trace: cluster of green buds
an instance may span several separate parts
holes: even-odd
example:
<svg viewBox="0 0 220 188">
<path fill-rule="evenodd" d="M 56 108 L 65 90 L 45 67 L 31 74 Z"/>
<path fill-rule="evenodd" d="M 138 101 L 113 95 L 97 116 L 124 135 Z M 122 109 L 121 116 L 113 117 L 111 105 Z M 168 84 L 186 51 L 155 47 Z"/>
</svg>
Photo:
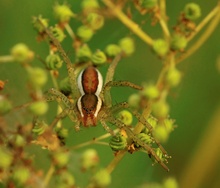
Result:
<svg viewBox="0 0 220 188">
<path fill-rule="evenodd" d="M 46 62 L 46 67 L 50 70 L 56 70 L 62 67 L 63 62 L 58 54 L 49 54 L 46 58 L 45 64 Z"/>
</svg>

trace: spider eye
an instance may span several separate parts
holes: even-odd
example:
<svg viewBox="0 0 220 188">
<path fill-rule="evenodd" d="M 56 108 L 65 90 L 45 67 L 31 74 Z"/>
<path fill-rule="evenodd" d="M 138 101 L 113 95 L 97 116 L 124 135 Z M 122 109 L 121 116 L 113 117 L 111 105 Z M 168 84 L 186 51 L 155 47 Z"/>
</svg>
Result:
<svg viewBox="0 0 220 188">
<path fill-rule="evenodd" d="M 77 80 L 78 84 L 78 89 L 79 87 L 80 92 L 82 95 L 87 94 L 94 94 L 98 96 L 102 90 L 103 80 L 101 73 L 95 67 L 91 66 L 89 66 L 80 73 Z"/>
</svg>

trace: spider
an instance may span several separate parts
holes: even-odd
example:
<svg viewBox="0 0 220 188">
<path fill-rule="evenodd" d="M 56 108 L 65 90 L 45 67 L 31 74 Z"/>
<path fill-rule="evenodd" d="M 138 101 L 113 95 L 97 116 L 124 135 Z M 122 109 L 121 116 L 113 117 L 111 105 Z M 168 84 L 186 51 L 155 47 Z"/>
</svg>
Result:
<svg viewBox="0 0 220 188">
<path fill-rule="evenodd" d="M 114 114 L 124 108 L 129 108 L 128 103 L 124 102 L 114 105 L 112 103 L 110 91 L 111 87 L 116 86 L 122 86 L 129 87 L 140 90 L 143 88 L 131 82 L 125 81 L 113 81 L 114 72 L 117 65 L 120 59 L 120 55 L 116 56 L 116 57 L 110 65 L 109 67 L 104 82 L 101 74 L 96 67 L 91 65 L 87 67 L 77 76 L 75 71 L 69 58 L 58 41 L 51 33 L 48 29 L 44 27 L 45 31 L 49 38 L 51 43 L 56 46 L 62 57 L 66 63 L 71 90 L 73 102 L 70 101 L 64 94 L 57 90 L 53 88 L 48 91 L 46 98 L 47 101 L 57 101 L 62 109 L 62 113 L 58 114 L 51 124 L 53 127 L 61 119 L 67 116 L 75 123 L 75 128 L 78 132 L 81 124 L 85 127 L 96 126 L 99 121 L 104 128 L 104 129 L 112 135 L 115 136 L 113 131 L 108 127 L 107 122 L 111 123 L 120 129 L 124 129 L 129 137 L 136 143 L 142 147 L 146 150 L 149 156 L 153 156 L 158 163 L 166 170 L 169 171 L 168 167 L 164 163 L 157 155 L 153 149 L 148 145 L 139 139 L 134 133 L 131 129 L 113 115 Z M 137 117 L 138 121 L 142 123 L 152 134 L 152 128 L 142 116 L 136 112 L 132 114 Z M 165 156 L 167 156 L 166 152 L 163 148 L 158 141 L 154 140 L 159 147 Z"/>
</svg>

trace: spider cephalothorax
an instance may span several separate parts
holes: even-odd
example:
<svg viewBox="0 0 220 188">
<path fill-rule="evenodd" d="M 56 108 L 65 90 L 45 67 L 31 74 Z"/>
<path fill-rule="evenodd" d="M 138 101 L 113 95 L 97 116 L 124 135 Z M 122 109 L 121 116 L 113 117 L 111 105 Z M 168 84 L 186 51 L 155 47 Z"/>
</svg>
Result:
<svg viewBox="0 0 220 188">
<path fill-rule="evenodd" d="M 102 89 L 102 87 L 103 81 L 102 76 L 98 70 L 94 67 L 93 66 L 89 66 L 80 73 L 78 77 L 78 85 L 81 95 L 77 102 L 77 106 L 80 113 L 80 118 L 84 126 L 87 127 L 91 125 L 96 126 L 97 122 L 97 117 L 100 110 L 102 106 L 102 101 L 99 95 Z"/>
</svg>

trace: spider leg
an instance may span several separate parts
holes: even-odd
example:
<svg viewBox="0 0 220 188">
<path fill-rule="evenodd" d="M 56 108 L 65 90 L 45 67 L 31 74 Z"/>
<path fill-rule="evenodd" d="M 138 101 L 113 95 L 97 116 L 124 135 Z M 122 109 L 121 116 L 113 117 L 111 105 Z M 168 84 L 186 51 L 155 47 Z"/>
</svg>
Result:
<svg viewBox="0 0 220 188">
<path fill-rule="evenodd" d="M 130 82 L 126 81 L 110 81 L 104 85 L 101 95 L 103 96 L 105 100 L 104 100 L 106 104 L 107 107 L 111 107 L 112 101 L 111 103 L 111 99 L 110 90 L 112 86 L 117 87 L 123 86 L 124 87 L 130 87 L 138 90 L 142 90 L 143 89 L 142 87 Z"/>
<path fill-rule="evenodd" d="M 113 124 L 115 124 L 118 128 L 122 128 L 125 129 L 126 133 L 131 137 L 133 141 L 137 143 L 137 144 L 141 146 L 147 151 L 149 155 L 153 156 L 156 161 L 167 171 L 169 171 L 168 167 L 163 163 L 163 161 L 159 158 L 155 152 L 150 146 L 145 143 L 144 143 L 134 134 L 132 130 L 120 121 L 117 119 L 113 117 L 111 117 L 107 120 Z"/>
<path fill-rule="evenodd" d="M 104 120 L 100 119 L 100 123 L 101 123 L 105 130 L 113 136 L 115 136 L 115 134 L 113 130 L 108 126 Z"/>
<path fill-rule="evenodd" d="M 76 74 L 71 62 L 71 61 L 64 50 L 59 42 L 53 35 L 48 28 L 47 29 L 38 17 L 39 24 L 40 23 L 44 29 L 45 32 L 48 36 L 52 42 L 57 48 L 65 62 L 67 67 L 68 75 L 71 88 L 72 94 L 75 95 L 74 100 L 77 100 L 78 96 L 80 95 L 78 90 L 76 78 Z"/>
<path fill-rule="evenodd" d="M 59 91 L 53 88 L 49 90 L 48 90 L 47 94 L 45 98 L 48 101 L 52 101 L 56 100 L 63 110 L 60 114 L 59 113 L 51 124 L 52 127 L 61 119 L 65 117 L 66 116 L 68 116 L 71 120 L 72 121 L 76 123 L 75 125 L 75 129 L 77 132 L 80 128 L 80 124 L 78 120 L 77 122 L 76 116 L 78 112 L 76 110 L 73 105 L 65 95 Z"/>
<path fill-rule="evenodd" d="M 124 108 L 129 109 L 129 110 L 138 120 L 138 121 L 146 127 L 149 131 L 152 137 L 152 138 L 157 145 L 165 156 L 169 156 L 168 155 L 166 151 L 157 139 L 156 139 L 152 136 L 153 128 L 145 119 L 145 118 L 141 116 L 141 114 L 136 111 L 130 109 L 129 108 L 129 106 L 127 102 L 124 102 L 117 104 L 111 107 L 111 112 L 114 113 L 122 109 L 123 108 Z"/>
</svg>

